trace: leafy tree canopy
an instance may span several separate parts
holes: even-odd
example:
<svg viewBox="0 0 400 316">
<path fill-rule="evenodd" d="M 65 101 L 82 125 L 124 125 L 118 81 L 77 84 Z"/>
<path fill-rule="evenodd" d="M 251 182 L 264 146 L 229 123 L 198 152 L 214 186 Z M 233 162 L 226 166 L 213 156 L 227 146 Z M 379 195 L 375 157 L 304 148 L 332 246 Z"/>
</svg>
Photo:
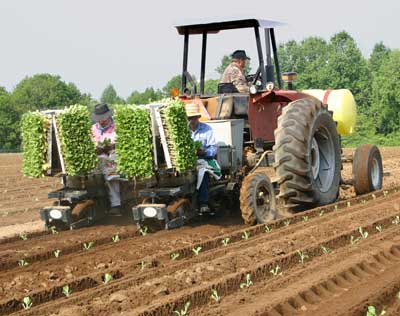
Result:
<svg viewBox="0 0 400 316">
<path fill-rule="evenodd" d="M 111 84 L 109 84 L 103 91 L 101 97 L 101 102 L 109 104 L 124 104 L 125 102 L 122 98 L 118 96 L 116 91 L 113 85 Z"/>
</svg>

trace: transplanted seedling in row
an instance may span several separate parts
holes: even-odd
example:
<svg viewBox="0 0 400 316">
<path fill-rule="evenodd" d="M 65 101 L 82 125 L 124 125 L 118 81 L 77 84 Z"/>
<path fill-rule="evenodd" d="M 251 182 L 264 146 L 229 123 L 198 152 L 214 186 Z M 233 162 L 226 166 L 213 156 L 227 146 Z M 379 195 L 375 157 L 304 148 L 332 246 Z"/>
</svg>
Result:
<svg viewBox="0 0 400 316">
<path fill-rule="evenodd" d="M 211 289 L 211 297 L 214 301 L 218 303 L 219 301 L 220 303 L 221 298 L 218 294 L 218 293 L 216 289 Z"/>
<path fill-rule="evenodd" d="M 57 250 L 53 251 L 54 256 L 57 258 L 60 256 L 61 252 L 58 248 Z"/>
<path fill-rule="evenodd" d="M 242 235 L 242 239 L 247 240 L 248 240 L 250 236 L 250 232 L 245 231 Z"/>
<path fill-rule="evenodd" d="M 396 297 L 400 302 L 400 291 L 399 291 L 396 296 Z"/>
<path fill-rule="evenodd" d="M 325 213 L 324 210 L 321 210 L 319 214 L 319 215 L 321 218 L 324 214 Z"/>
<path fill-rule="evenodd" d="M 142 236 L 146 236 L 148 232 L 148 227 L 146 226 L 144 226 L 140 228 L 139 231 Z"/>
<path fill-rule="evenodd" d="M 399 225 L 400 223 L 400 216 L 396 216 L 392 222 L 392 224 L 397 225 Z"/>
<path fill-rule="evenodd" d="M 19 235 L 21 239 L 25 241 L 26 239 L 27 241 L 28 237 L 26 233 L 20 233 L 20 235 Z"/>
<path fill-rule="evenodd" d="M 321 245 L 321 248 L 324 254 L 329 254 L 332 250 L 329 248 L 323 245 Z"/>
<path fill-rule="evenodd" d="M 199 246 L 197 247 L 192 249 L 192 251 L 196 254 L 194 255 L 198 255 L 202 249 L 203 248 Z"/>
<path fill-rule="evenodd" d="M 54 234 L 58 234 L 58 232 L 55 226 L 51 226 L 53 227 L 50 227 L 51 233 Z"/>
<path fill-rule="evenodd" d="M 284 221 L 284 226 L 286 227 L 290 225 L 291 221 L 290 219 Z"/>
<path fill-rule="evenodd" d="M 368 310 L 367 311 L 366 316 L 382 316 L 386 314 L 386 311 L 384 310 L 382 310 L 380 314 L 378 314 L 375 307 L 373 306 L 368 306 Z"/>
<path fill-rule="evenodd" d="M 309 218 L 308 216 L 304 216 L 302 217 L 304 222 L 308 222 Z"/>
<path fill-rule="evenodd" d="M 184 307 L 184 309 L 182 309 L 179 311 L 180 310 L 176 310 L 173 312 L 179 316 L 183 316 L 188 314 L 187 313 L 191 303 L 190 302 L 189 300 L 188 303 L 187 301 Z"/>
<path fill-rule="evenodd" d="M 62 292 L 66 297 L 69 297 L 72 293 L 72 291 L 69 285 L 65 285 L 64 287 L 63 285 Z"/>
<path fill-rule="evenodd" d="M 310 257 L 307 254 L 299 250 L 297 250 L 297 254 L 298 254 L 300 259 L 299 260 L 300 263 L 303 264 L 304 264 L 305 260 L 306 260 Z"/>
<path fill-rule="evenodd" d="M 249 273 L 247 274 L 246 275 L 246 281 L 245 283 L 241 283 L 240 286 L 241 289 L 246 288 L 244 287 L 249 288 L 252 284 L 253 286 L 253 283 L 251 279 L 251 274 Z"/>
<path fill-rule="evenodd" d="M 353 245 L 357 244 L 360 240 L 360 238 L 355 238 L 352 234 L 350 237 L 350 241 L 351 245 Z"/>
<path fill-rule="evenodd" d="M 22 305 L 25 310 L 30 309 L 32 307 L 33 303 L 32 299 L 28 296 L 29 297 L 24 297 L 23 300 Z"/>
<path fill-rule="evenodd" d="M 388 195 L 388 191 L 383 191 L 383 195 L 386 196 Z"/>
<path fill-rule="evenodd" d="M 92 242 L 84 243 L 83 246 L 84 250 L 89 250 L 94 246 L 94 242 L 90 241 Z"/>
<path fill-rule="evenodd" d="M 282 274 L 281 269 L 279 265 L 275 266 L 272 270 L 271 268 L 270 273 L 274 275 L 275 276 L 279 276 L 277 275 L 281 276 Z"/>
<path fill-rule="evenodd" d="M 338 209 L 338 205 L 335 205 L 334 207 L 334 211 L 337 211 Z"/>
<path fill-rule="evenodd" d="M 367 231 L 363 231 L 363 228 L 361 227 L 359 227 L 358 230 L 362 238 L 365 239 L 368 237 L 368 233 Z"/>
<path fill-rule="evenodd" d="M 18 264 L 20 267 L 24 267 L 29 265 L 29 263 L 25 260 L 24 259 L 20 259 L 18 262 Z"/>
<path fill-rule="evenodd" d="M 145 269 L 146 263 L 143 259 L 140 263 L 140 270 L 143 271 Z"/>
<path fill-rule="evenodd" d="M 229 244 L 230 240 L 231 239 L 227 237 L 225 238 L 221 241 L 224 246 L 227 246 Z"/>
<path fill-rule="evenodd" d="M 376 199 L 376 195 L 374 194 L 372 194 L 372 198 L 375 200 Z"/>
<path fill-rule="evenodd" d="M 118 234 L 117 234 L 112 237 L 112 241 L 115 243 L 120 241 L 120 238 Z"/>
<path fill-rule="evenodd" d="M 109 282 L 113 280 L 113 276 L 111 274 L 107 273 L 106 272 L 103 278 L 103 282 L 104 284 L 108 284 Z"/>
<path fill-rule="evenodd" d="M 171 260 L 175 261 L 180 255 L 179 253 L 172 253 L 170 256 Z"/>
<path fill-rule="evenodd" d="M 347 207 L 350 207 L 351 206 L 351 202 L 349 201 L 347 201 Z"/>
<path fill-rule="evenodd" d="M 268 233 L 272 232 L 272 228 L 267 225 L 265 227 L 265 232 Z"/>
<path fill-rule="evenodd" d="M 382 232 L 383 230 L 383 229 L 382 225 L 378 225 L 375 227 L 378 232 Z"/>
</svg>

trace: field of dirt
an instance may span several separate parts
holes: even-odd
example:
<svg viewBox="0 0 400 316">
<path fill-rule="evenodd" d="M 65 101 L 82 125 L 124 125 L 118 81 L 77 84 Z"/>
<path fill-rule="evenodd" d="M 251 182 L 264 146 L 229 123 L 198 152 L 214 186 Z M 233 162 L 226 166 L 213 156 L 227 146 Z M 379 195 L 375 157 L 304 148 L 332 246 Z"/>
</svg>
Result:
<svg viewBox="0 0 400 316">
<path fill-rule="evenodd" d="M 9 230 L 0 241 L 0 315 L 88 315 L 95 316 L 138 315 L 142 316 L 205 315 L 291 316 L 296 315 L 366 315 L 368 305 L 375 306 L 378 315 L 384 309 L 387 315 L 400 315 L 400 189 L 400 148 L 383 148 L 384 168 L 384 190 L 356 198 L 352 187 L 342 187 L 340 201 L 328 206 L 314 209 L 265 225 L 245 227 L 238 214 L 225 218 L 209 218 L 179 229 L 143 235 L 138 232 L 135 226 L 124 218 L 80 230 L 53 233 L 40 231 L 43 225 L 38 221 L 38 208 L 48 203 L 47 192 L 59 186 L 57 179 L 23 179 L 19 170 L 21 161 L 20 155 L 0 155 L 0 195 L 0 225 L 2 231 Z M 351 178 L 351 164 L 346 164 L 343 171 L 345 179 Z M 27 240 L 8 235 L 27 231 Z M 111 238 L 116 235 L 120 237 L 116 243 Z M 28 297 L 33 305 L 27 309 Z M 83 248 L 91 242 L 90 250 Z"/>
</svg>

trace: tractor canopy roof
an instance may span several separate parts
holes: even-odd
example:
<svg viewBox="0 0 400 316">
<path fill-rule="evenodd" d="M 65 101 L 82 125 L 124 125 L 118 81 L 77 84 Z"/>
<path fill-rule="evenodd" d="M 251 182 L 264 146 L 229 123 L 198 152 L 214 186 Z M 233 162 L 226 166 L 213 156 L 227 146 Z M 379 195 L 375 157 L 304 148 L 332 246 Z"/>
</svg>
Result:
<svg viewBox="0 0 400 316">
<path fill-rule="evenodd" d="M 184 35 L 187 31 L 187 34 L 191 35 L 207 33 L 217 33 L 222 30 L 259 27 L 265 29 L 275 28 L 276 27 L 285 25 L 285 23 L 274 21 L 262 19 L 250 18 L 241 18 L 243 19 L 229 20 L 217 20 L 219 21 L 211 20 L 202 20 L 190 21 L 193 23 L 187 24 L 177 25 L 176 27 L 179 34 Z"/>
</svg>

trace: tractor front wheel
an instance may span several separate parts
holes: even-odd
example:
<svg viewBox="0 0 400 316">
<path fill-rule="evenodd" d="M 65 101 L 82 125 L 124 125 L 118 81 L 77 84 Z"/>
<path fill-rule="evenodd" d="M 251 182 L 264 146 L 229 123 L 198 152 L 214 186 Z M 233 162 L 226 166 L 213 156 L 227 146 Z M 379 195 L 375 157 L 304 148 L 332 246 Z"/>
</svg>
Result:
<svg viewBox="0 0 400 316">
<path fill-rule="evenodd" d="M 276 201 L 274 189 L 268 177 L 264 172 L 257 172 L 250 174 L 245 177 L 240 190 L 240 205 L 242 217 L 244 220 L 245 224 L 252 225 L 259 223 L 264 223 L 275 219 L 277 214 L 276 211 Z"/>
</svg>

